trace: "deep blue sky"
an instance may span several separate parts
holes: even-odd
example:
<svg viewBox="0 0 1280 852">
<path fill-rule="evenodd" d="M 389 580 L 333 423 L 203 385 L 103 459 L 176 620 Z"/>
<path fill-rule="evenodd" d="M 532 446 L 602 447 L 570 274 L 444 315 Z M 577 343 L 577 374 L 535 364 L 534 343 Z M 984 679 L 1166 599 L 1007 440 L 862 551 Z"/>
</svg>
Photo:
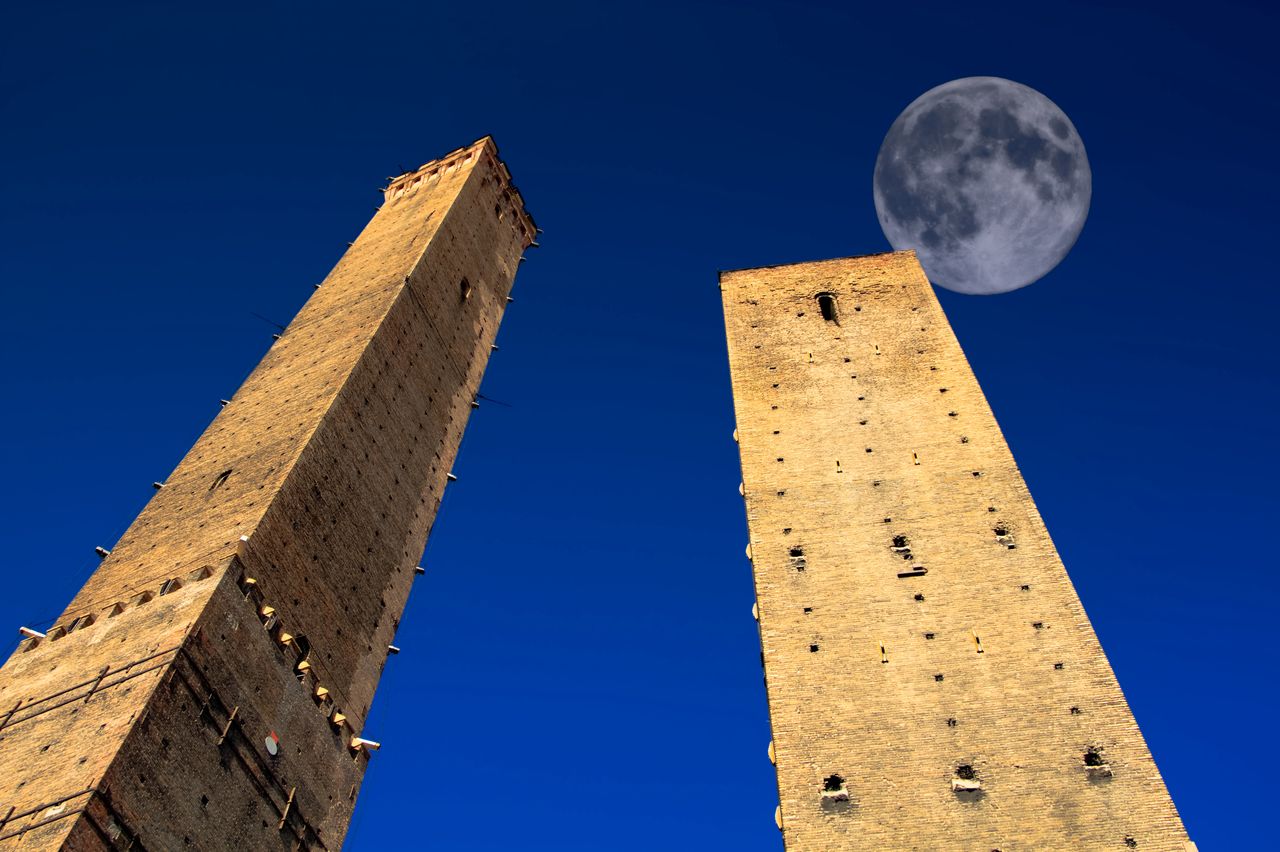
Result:
<svg viewBox="0 0 1280 852">
<path fill-rule="evenodd" d="M 1043 91 L 1066 111 L 1083 135 L 1094 173 L 1093 211 L 1075 251 L 1045 280 L 1008 296 L 940 296 L 1023 470 L 1190 831 L 1203 850 L 1257 848 L 1272 820 L 1276 751 L 1276 356 L 1277 105 L 1276 13 L 1230 4 L 874 4 L 426 4 L 8 5 L 0 31 L 0 270 L 5 306 L 3 447 L 5 631 L 55 615 L 94 568 L 93 545 L 111 544 L 270 344 L 272 328 L 252 313 L 286 323 L 371 215 L 385 177 L 492 132 L 546 235 L 521 272 L 483 392 L 512 406 L 485 405 L 472 419 L 450 490 L 366 732 L 386 745 L 372 760 L 347 849 L 779 850 L 758 656 L 716 270 L 886 250 L 869 191 L 874 158 L 889 123 L 920 92 L 957 76 L 1003 75 Z"/>
</svg>

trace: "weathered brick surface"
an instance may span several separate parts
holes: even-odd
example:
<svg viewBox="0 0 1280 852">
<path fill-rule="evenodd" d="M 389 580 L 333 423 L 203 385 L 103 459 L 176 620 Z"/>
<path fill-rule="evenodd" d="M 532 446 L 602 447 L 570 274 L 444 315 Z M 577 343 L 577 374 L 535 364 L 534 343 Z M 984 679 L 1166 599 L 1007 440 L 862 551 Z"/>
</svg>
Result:
<svg viewBox="0 0 1280 852">
<path fill-rule="evenodd" d="M 351 745 L 361 730 L 482 376 L 519 260 L 535 232 L 491 140 L 485 139 L 391 182 L 383 207 L 82 589 L 45 640 L 25 640 L 0 672 L 0 849 L 338 849 L 341 844 L 369 752 Z"/>
<path fill-rule="evenodd" d="M 987 403 L 913 252 L 728 272 L 721 277 L 744 485 L 785 842 L 788 852 L 851 850 L 1164 850 L 1180 852 L 1190 848 L 1178 815 Z M 817 296 L 834 294 L 837 317 L 825 320 Z"/>
</svg>

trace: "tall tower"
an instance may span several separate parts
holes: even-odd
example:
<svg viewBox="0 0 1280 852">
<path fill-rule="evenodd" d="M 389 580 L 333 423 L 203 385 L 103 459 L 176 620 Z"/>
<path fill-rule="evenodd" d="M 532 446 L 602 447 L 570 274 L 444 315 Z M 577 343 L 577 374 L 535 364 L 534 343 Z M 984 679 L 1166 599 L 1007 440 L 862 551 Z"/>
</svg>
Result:
<svg viewBox="0 0 1280 852">
<path fill-rule="evenodd" d="M 517 266 L 536 231 L 491 139 L 486 138 L 393 180 L 378 213 L 108 555 L 45 637 L 25 639 L 0 671 L 0 850 L 339 850 L 373 743 L 363 725 L 486 365 Z"/>
<path fill-rule="evenodd" d="M 1004 439 L 914 253 L 906 252 L 723 273 L 721 279 L 757 604 L 780 797 L 778 817 L 788 852 L 847 850 L 1153 850 L 1177 852 L 1193 848 Z"/>
</svg>

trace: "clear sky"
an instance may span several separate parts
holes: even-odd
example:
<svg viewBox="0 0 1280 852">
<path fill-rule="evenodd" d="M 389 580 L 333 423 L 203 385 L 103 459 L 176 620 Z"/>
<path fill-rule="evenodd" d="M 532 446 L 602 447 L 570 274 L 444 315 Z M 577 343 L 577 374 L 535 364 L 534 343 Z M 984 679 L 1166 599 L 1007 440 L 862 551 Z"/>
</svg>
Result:
<svg viewBox="0 0 1280 852">
<path fill-rule="evenodd" d="M 894 4 L 488 3 L 8 4 L 0 32 L 0 270 L 4 310 L 3 629 L 54 617 L 95 567 L 94 545 L 110 546 L 271 343 L 269 320 L 286 323 L 371 215 L 386 177 L 492 132 L 545 235 L 521 270 L 483 392 L 511 406 L 486 405 L 473 416 L 451 485 L 366 731 L 385 746 L 371 761 L 347 849 L 774 850 L 780 847 L 741 498 L 716 270 L 887 250 L 870 194 L 872 169 L 881 138 L 900 111 L 924 90 L 958 76 L 1003 75 L 1043 91 L 1071 117 L 1086 143 L 1094 174 L 1093 212 L 1073 253 L 1042 282 L 1005 296 L 939 295 L 1006 434 L 1193 838 L 1206 850 L 1257 848 L 1274 827 L 1276 660 L 1276 345 L 1277 117 L 1276 12 L 1232 4 Z"/>
</svg>

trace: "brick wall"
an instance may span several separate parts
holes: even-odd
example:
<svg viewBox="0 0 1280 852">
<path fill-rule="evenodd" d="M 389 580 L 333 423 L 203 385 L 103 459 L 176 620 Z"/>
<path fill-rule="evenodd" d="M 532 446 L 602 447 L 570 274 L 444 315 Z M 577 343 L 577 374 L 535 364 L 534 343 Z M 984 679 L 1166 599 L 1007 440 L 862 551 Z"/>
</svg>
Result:
<svg viewBox="0 0 1280 852">
<path fill-rule="evenodd" d="M 1136 848 L 1185 852 L 1188 837 L 983 394 L 913 253 L 906 252 L 724 273 L 721 278 L 752 557 L 786 848 L 791 852 L 957 849 L 975 852 Z"/>
</svg>

